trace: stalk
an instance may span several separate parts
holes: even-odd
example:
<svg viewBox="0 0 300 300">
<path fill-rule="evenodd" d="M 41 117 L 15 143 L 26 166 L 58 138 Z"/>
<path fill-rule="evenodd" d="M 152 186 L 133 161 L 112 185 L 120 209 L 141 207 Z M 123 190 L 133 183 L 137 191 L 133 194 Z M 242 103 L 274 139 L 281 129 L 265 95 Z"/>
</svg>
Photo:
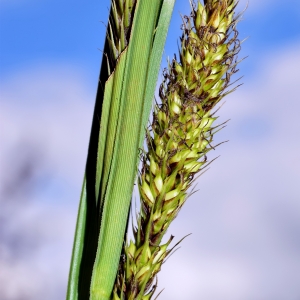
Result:
<svg viewBox="0 0 300 300">
<path fill-rule="evenodd" d="M 134 229 L 134 240 L 124 247 L 124 254 L 119 265 L 119 270 L 114 289 L 114 300 L 151 299 L 156 289 L 155 278 L 166 258 L 173 251 L 169 248 L 173 235 L 166 244 L 162 244 L 162 239 L 170 224 L 177 215 L 187 198 L 188 191 L 197 176 L 208 164 L 207 153 L 216 147 L 212 145 L 214 134 L 221 129 L 222 125 L 214 126 L 216 118 L 213 109 L 224 97 L 235 89 L 228 91 L 231 75 L 237 72 L 237 56 L 240 49 L 240 43 L 236 26 L 240 15 L 235 16 L 236 0 L 204 0 L 204 4 L 199 3 L 192 3 L 192 15 L 183 17 L 182 34 L 180 46 L 179 61 L 175 56 L 164 73 L 164 79 L 160 87 L 159 96 L 162 104 L 156 104 L 153 113 L 153 121 L 146 134 L 147 147 L 141 155 L 141 168 L 138 182 L 141 204 L 137 225 Z"/>
<path fill-rule="evenodd" d="M 104 185 L 105 191 L 101 200 L 103 204 L 103 211 L 101 216 L 100 231 L 96 256 L 91 281 L 90 300 L 109 300 L 111 295 L 118 267 L 119 259 L 122 249 L 135 176 L 137 171 L 138 157 L 138 149 L 140 145 L 140 136 L 144 123 L 141 116 L 145 115 L 145 108 L 148 107 L 147 101 L 151 102 L 154 94 L 155 84 L 151 93 L 151 97 L 147 99 L 148 87 L 151 82 L 156 81 L 157 77 L 150 77 L 152 67 L 158 59 L 157 76 L 161 57 L 154 57 L 154 62 L 152 54 L 156 45 L 155 40 L 160 36 L 159 32 L 164 32 L 169 26 L 156 27 L 159 23 L 163 3 L 168 2 L 168 8 L 173 1 L 154 0 L 150 2 L 139 0 L 137 4 L 128 46 L 121 54 L 117 64 L 112 86 L 110 77 L 106 84 L 112 89 L 112 104 L 114 108 L 110 112 L 110 118 L 112 115 L 116 126 L 109 120 L 108 128 L 112 128 L 113 135 L 108 130 L 107 139 L 114 141 L 104 146 L 113 155 L 104 155 L 104 162 L 109 161 L 110 166 L 108 170 L 107 184 Z M 163 50 L 164 40 L 157 45 Z"/>
<path fill-rule="evenodd" d="M 91 276 L 96 254 L 98 237 L 100 229 L 101 203 L 98 201 L 100 189 L 100 177 L 99 175 L 102 171 L 104 155 L 102 157 L 102 162 L 99 158 L 99 149 L 105 146 L 107 123 L 109 116 L 106 110 L 110 107 L 110 99 L 105 102 L 105 95 L 104 86 L 108 79 L 113 73 L 117 64 L 117 60 L 128 44 L 136 0 L 126 0 L 118 1 L 112 0 L 112 5 L 111 7 L 104 46 L 104 53 L 100 70 L 98 87 L 97 91 L 91 130 L 88 152 L 85 172 L 80 200 L 70 268 L 67 295 L 67 300 L 88 299 L 89 295 Z M 99 118 L 102 126 L 100 131 L 100 125 Z"/>
<path fill-rule="evenodd" d="M 110 14 L 104 51 L 106 58 L 102 61 L 89 147 L 85 176 L 80 203 L 71 264 L 67 300 L 87 299 L 96 300 L 109 300 L 111 295 L 117 271 L 125 233 L 134 181 L 137 172 L 138 154 L 144 127 L 149 114 L 154 93 L 166 36 L 175 0 L 152 0 L 151 2 L 142 0 L 113 0 Z"/>
<path fill-rule="evenodd" d="M 122 87 L 123 75 L 126 58 L 120 57 L 122 53 L 128 47 L 136 3 L 136 0 L 122 0 L 120 1 L 112 0 L 111 7 L 111 11 L 108 22 L 107 34 L 108 52 L 106 55 L 108 68 L 110 77 L 105 81 L 105 89 L 100 126 L 101 130 L 99 135 L 98 146 L 96 173 L 95 194 L 96 202 L 99 207 L 101 217 L 104 201 L 104 196 L 110 171 L 114 145 L 115 141 L 120 103 L 120 95 Z M 119 65 L 123 65 L 123 68 L 117 67 Z"/>
</svg>

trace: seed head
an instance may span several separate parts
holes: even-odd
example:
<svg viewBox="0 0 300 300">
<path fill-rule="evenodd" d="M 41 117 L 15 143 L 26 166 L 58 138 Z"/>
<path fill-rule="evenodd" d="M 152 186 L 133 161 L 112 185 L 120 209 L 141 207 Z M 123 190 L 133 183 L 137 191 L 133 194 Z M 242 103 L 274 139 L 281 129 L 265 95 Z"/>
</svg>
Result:
<svg viewBox="0 0 300 300">
<path fill-rule="evenodd" d="M 216 118 L 212 110 L 228 92 L 227 88 L 232 74 L 236 73 L 237 55 L 240 49 L 240 44 L 236 27 L 237 20 L 234 16 L 234 12 L 237 2 L 233 0 L 205 0 L 203 6 L 200 2 L 192 5 L 192 12 L 189 17 L 185 16 L 183 20 L 179 59 L 174 58 L 164 72 L 164 79 L 159 90 L 160 103 L 155 106 L 153 114 L 153 121 L 146 135 L 147 149 L 142 156 L 142 166 L 138 182 L 141 200 L 141 209 L 138 220 L 138 226 L 134 230 L 135 242 L 131 241 L 129 246 L 125 248 L 126 262 L 119 273 L 124 282 L 122 286 L 115 285 L 115 292 L 127 299 L 135 299 L 139 297 L 147 297 L 142 299 L 150 299 L 157 285 L 152 285 L 155 277 L 165 259 L 171 252 L 168 247 L 173 237 L 164 245 L 160 245 L 162 238 L 170 224 L 177 215 L 187 198 L 187 193 L 193 182 L 196 174 L 200 172 L 207 164 L 207 153 L 216 147 L 212 146 L 214 133 L 220 129 L 215 124 Z"/>
<path fill-rule="evenodd" d="M 109 20 L 108 36 L 107 36 L 110 47 L 109 60 L 110 65 L 113 69 L 119 56 L 123 50 L 127 47 L 130 35 L 130 32 L 132 24 L 133 15 L 136 3 L 136 0 L 112 0 L 112 5 Z"/>
</svg>

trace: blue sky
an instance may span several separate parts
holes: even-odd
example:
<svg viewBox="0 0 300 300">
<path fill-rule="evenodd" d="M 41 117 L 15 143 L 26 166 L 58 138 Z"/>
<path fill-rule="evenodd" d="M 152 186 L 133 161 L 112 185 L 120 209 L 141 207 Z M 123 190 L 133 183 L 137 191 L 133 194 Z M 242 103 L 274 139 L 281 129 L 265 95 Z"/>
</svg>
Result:
<svg viewBox="0 0 300 300">
<path fill-rule="evenodd" d="M 89 1 L 86 6 L 77 1 L 67 1 L 1 0 L 0 4 L 1 62 L 1 77 L 20 69 L 41 62 L 57 63 L 61 62 L 71 64 L 81 68 L 91 82 L 97 78 L 98 70 L 102 54 L 96 49 L 101 49 L 103 45 L 103 36 L 105 32 L 105 23 L 108 13 L 109 1 Z M 298 27 L 299 23 L 299 5 L 296 0 L 287 1 L 285 5 L 280 5 L 280 1 L 263 1 L 268 4 L 256 4 L 257 0 L 249 2 L 249 8 L 244 17 L 244 21 L 239 26 L 241 38 L 250 37 L 243 49 L 243 54 L 251 56 L 243 65 L 243 72 L 249 72 L 255 68 L 255 63 L 260 56 L 286 44 L 290 43 L 300 38 Z M 179 12 L 184 13 L 190 9 L 185 0 L 177 1 L 170 33 L 165 53 L 170 56 L 176 49 L 176 44 L 181 21 Z M 244 0 L 240 5 L 241 10 L 246 4 Z M 259 10 L 262 5 L 263 9 Z"/>
<path fill-rule="evenodd" d="M 249 56 L 240 66 L 243 85 L 235 93 L 228 96 L 220 112 L 220 122 L 231 119 L 227 127 L 216 136 L 216 141 L 231 140 L 217 149 L 210 158 L 222 155 L 212 165 L 209 171 L 197 181 L 199 192 L 191 197 L 169 231 L 178 239 L 189 233 L 194 233 L 183 242 L 181 248 L 163 267 L 159 282 L 160 288 L 165 288 L 160 298 L 167 300 L 197 299 L 216 300 L 298 300 L 300 296 L 299 280 L 300 276 L 300 203 L 299 116 L 300 104 L 298 95 L 300 55 L 300 4 L 297 0 L 278 1 L 249 0 L 249 6 L 239 27 L 240 39 L 249 38 L 243 45 L 240 57 Z M 0 0 L 0 242 L 0 298 L 4 300 L 64 299 L 78 202 L 86 155 L 89 133 L 103 44 L 109 1 L 72 1 Z M 188 0 L 177 0 L 163 60 L 176 53 L 181 21 L 179 13 L 189 13 Z M 240 1 L 240 11 L 246 6 L 246 1 Z"/>
</svg>

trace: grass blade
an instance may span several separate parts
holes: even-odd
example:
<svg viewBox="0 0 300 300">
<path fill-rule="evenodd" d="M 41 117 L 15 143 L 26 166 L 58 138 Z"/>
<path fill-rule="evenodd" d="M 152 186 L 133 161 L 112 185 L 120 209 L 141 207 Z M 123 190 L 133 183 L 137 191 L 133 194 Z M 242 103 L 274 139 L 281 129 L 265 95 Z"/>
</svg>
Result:
<svg viewBox="0 0 300 300">
<path fill-rule="evenodd" d="M 124 74 L 124 85 L 121 97 L 120 120 L 116 137 L 107 189 L 105 193 L 105 197 L 97 254 L 92 277 L 91 288 L 91 300 L 109 300 L 111 294 L 116 275 L 124 237 L 134 180 L 137 168 L 138 152 L 142 122 L 141 117 L 143 115 L 145 91 L 149 64 L 152 48 L 154 32 L 161 6 L 162 0 L 156 0 L 154 1 L 139 1 L 137 4 L 128 51 L 125 71 Z"/>
</svg>

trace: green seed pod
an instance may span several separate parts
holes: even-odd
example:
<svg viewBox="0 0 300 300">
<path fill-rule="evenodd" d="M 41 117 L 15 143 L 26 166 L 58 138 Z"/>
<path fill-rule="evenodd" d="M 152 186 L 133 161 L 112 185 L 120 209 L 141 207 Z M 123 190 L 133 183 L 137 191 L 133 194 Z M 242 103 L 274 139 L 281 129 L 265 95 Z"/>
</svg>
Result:
<svg viewBox="0 0 300 300">
<path fill-rule="evenodd" d="M 135 253 L 135 261 L 137 265 L 141 264 L 142 265 L 147 264 L 151 257 L 151 251 L 149 247 L 149 245 L 145 245 L 144 247 L 140 247 Z"/>
<path fill-rule="evenodd" d="M 207 23 L 207 14 L 204 8 L 200 2 L 198 2 L 198 6 L 196 14 L 195 25 L 195 26 L 197 29 L 201 27 L 201 26 L 205 26 Z"/>
<path fill-rule="evenodd" d="M 159 144 L 156 149 L 156 151 L 155 151 L 158 157 L 162 159 L 163 157 L 164 159 L 165 153 L 164 147 L 160 144 Z"/>
<path fill-rule="evenodd" d="M 154 175 L 158 174 L 159 168 L 152 155 L 150 155 L 150 169 L 153 175 Z"/>
<path fill-rule="evenodd" d="M 210 22 L 208 24 L 209 26 L 213 26 L 216 30 L 217 29 L 220 23 L 220 12 L 218 10 L 214 10 L 214 11 L 210 19 Z"/>
<path fill-rule="evenodd" d="M 160 174 L 159 174 L 155 177 L 154 181 L 155 187 L 158 193 L 160 193 L 162 190 L 163 186 L 163 182 L 162 178 Z"/>
<path fill-rule="evenodd" d="M 191 173 L 195 173 L 199 171 L 202 165 L 202 163 L 201 162 L 193 161 L 189 163 L 186 163 L 184 167 L 187 172 Z"/>
<path fill-rule="evenodd" d="M 180 193 L 180 189 L 178 188 L 177 188 L 176 189 L 169 192 L 165 195 L 165 201 L 167 201 L 174 198 Z"/>
<path fill-rule="evenodd" d="M 211 128 L 212 123 L 215 121 L 215 118 L 202 118 L 201 122 L 199 127 L 204 131 L 210 128 Z"/>
<path fill-rule="evenodd" d="M 181 112 L 181 110 L 179 106 L 174 102 L 172 102 L 171 107 L 171 113 L 179 115 Z"/>
<path fill-rule="evenodd" d="M 113 293 L 113 297 L 112 300 L 121 300 L 118 295 L 117 292 L 114 291 Z"/>
<path fill-rule="evenodd" d="M 149 294 L 143 296 L 142 299 L 143 300 L 150 300 L 153 295 L 155 291 L 154 289 L 154 291 L 149 293 Z"/>
<path fill-rule="evenodd" d="M 148 200 L 147 203 L 150 206 L 152 206 L 155 200 L 152 193 L 150 188 L 146 181 L 143 181 L 141 188 L 140 186 L 140 191 L 144 198 Z"/>
<path fill-rule="evenodd" d="M 140 286 L 143 282 L 143 281 L 148 274 L 149 269 L 150 271 L 151 266 L 147 264 L 148 265 L 143 266 L 141 269 L 136 275 L 137 280 L 140 282 Z"/>
<path fill-rule="evenodd" d="M 153 264 L 155 264 L 159 261 L 163 261 L 164 256 L 166 255 L 167 249 L 169 244 L 168 243 L 159 247 L 159 251 L 155 254 L 155 257 L 153 261 Z"/>
<path fill-rule="evenodd" d="M 135 257 L 136 247 L 136 246 L 132 240 L 131 239 L 130 244 L 127 248 L 126 251 L 129 256 L 133 259 Z"/>
</svg>

